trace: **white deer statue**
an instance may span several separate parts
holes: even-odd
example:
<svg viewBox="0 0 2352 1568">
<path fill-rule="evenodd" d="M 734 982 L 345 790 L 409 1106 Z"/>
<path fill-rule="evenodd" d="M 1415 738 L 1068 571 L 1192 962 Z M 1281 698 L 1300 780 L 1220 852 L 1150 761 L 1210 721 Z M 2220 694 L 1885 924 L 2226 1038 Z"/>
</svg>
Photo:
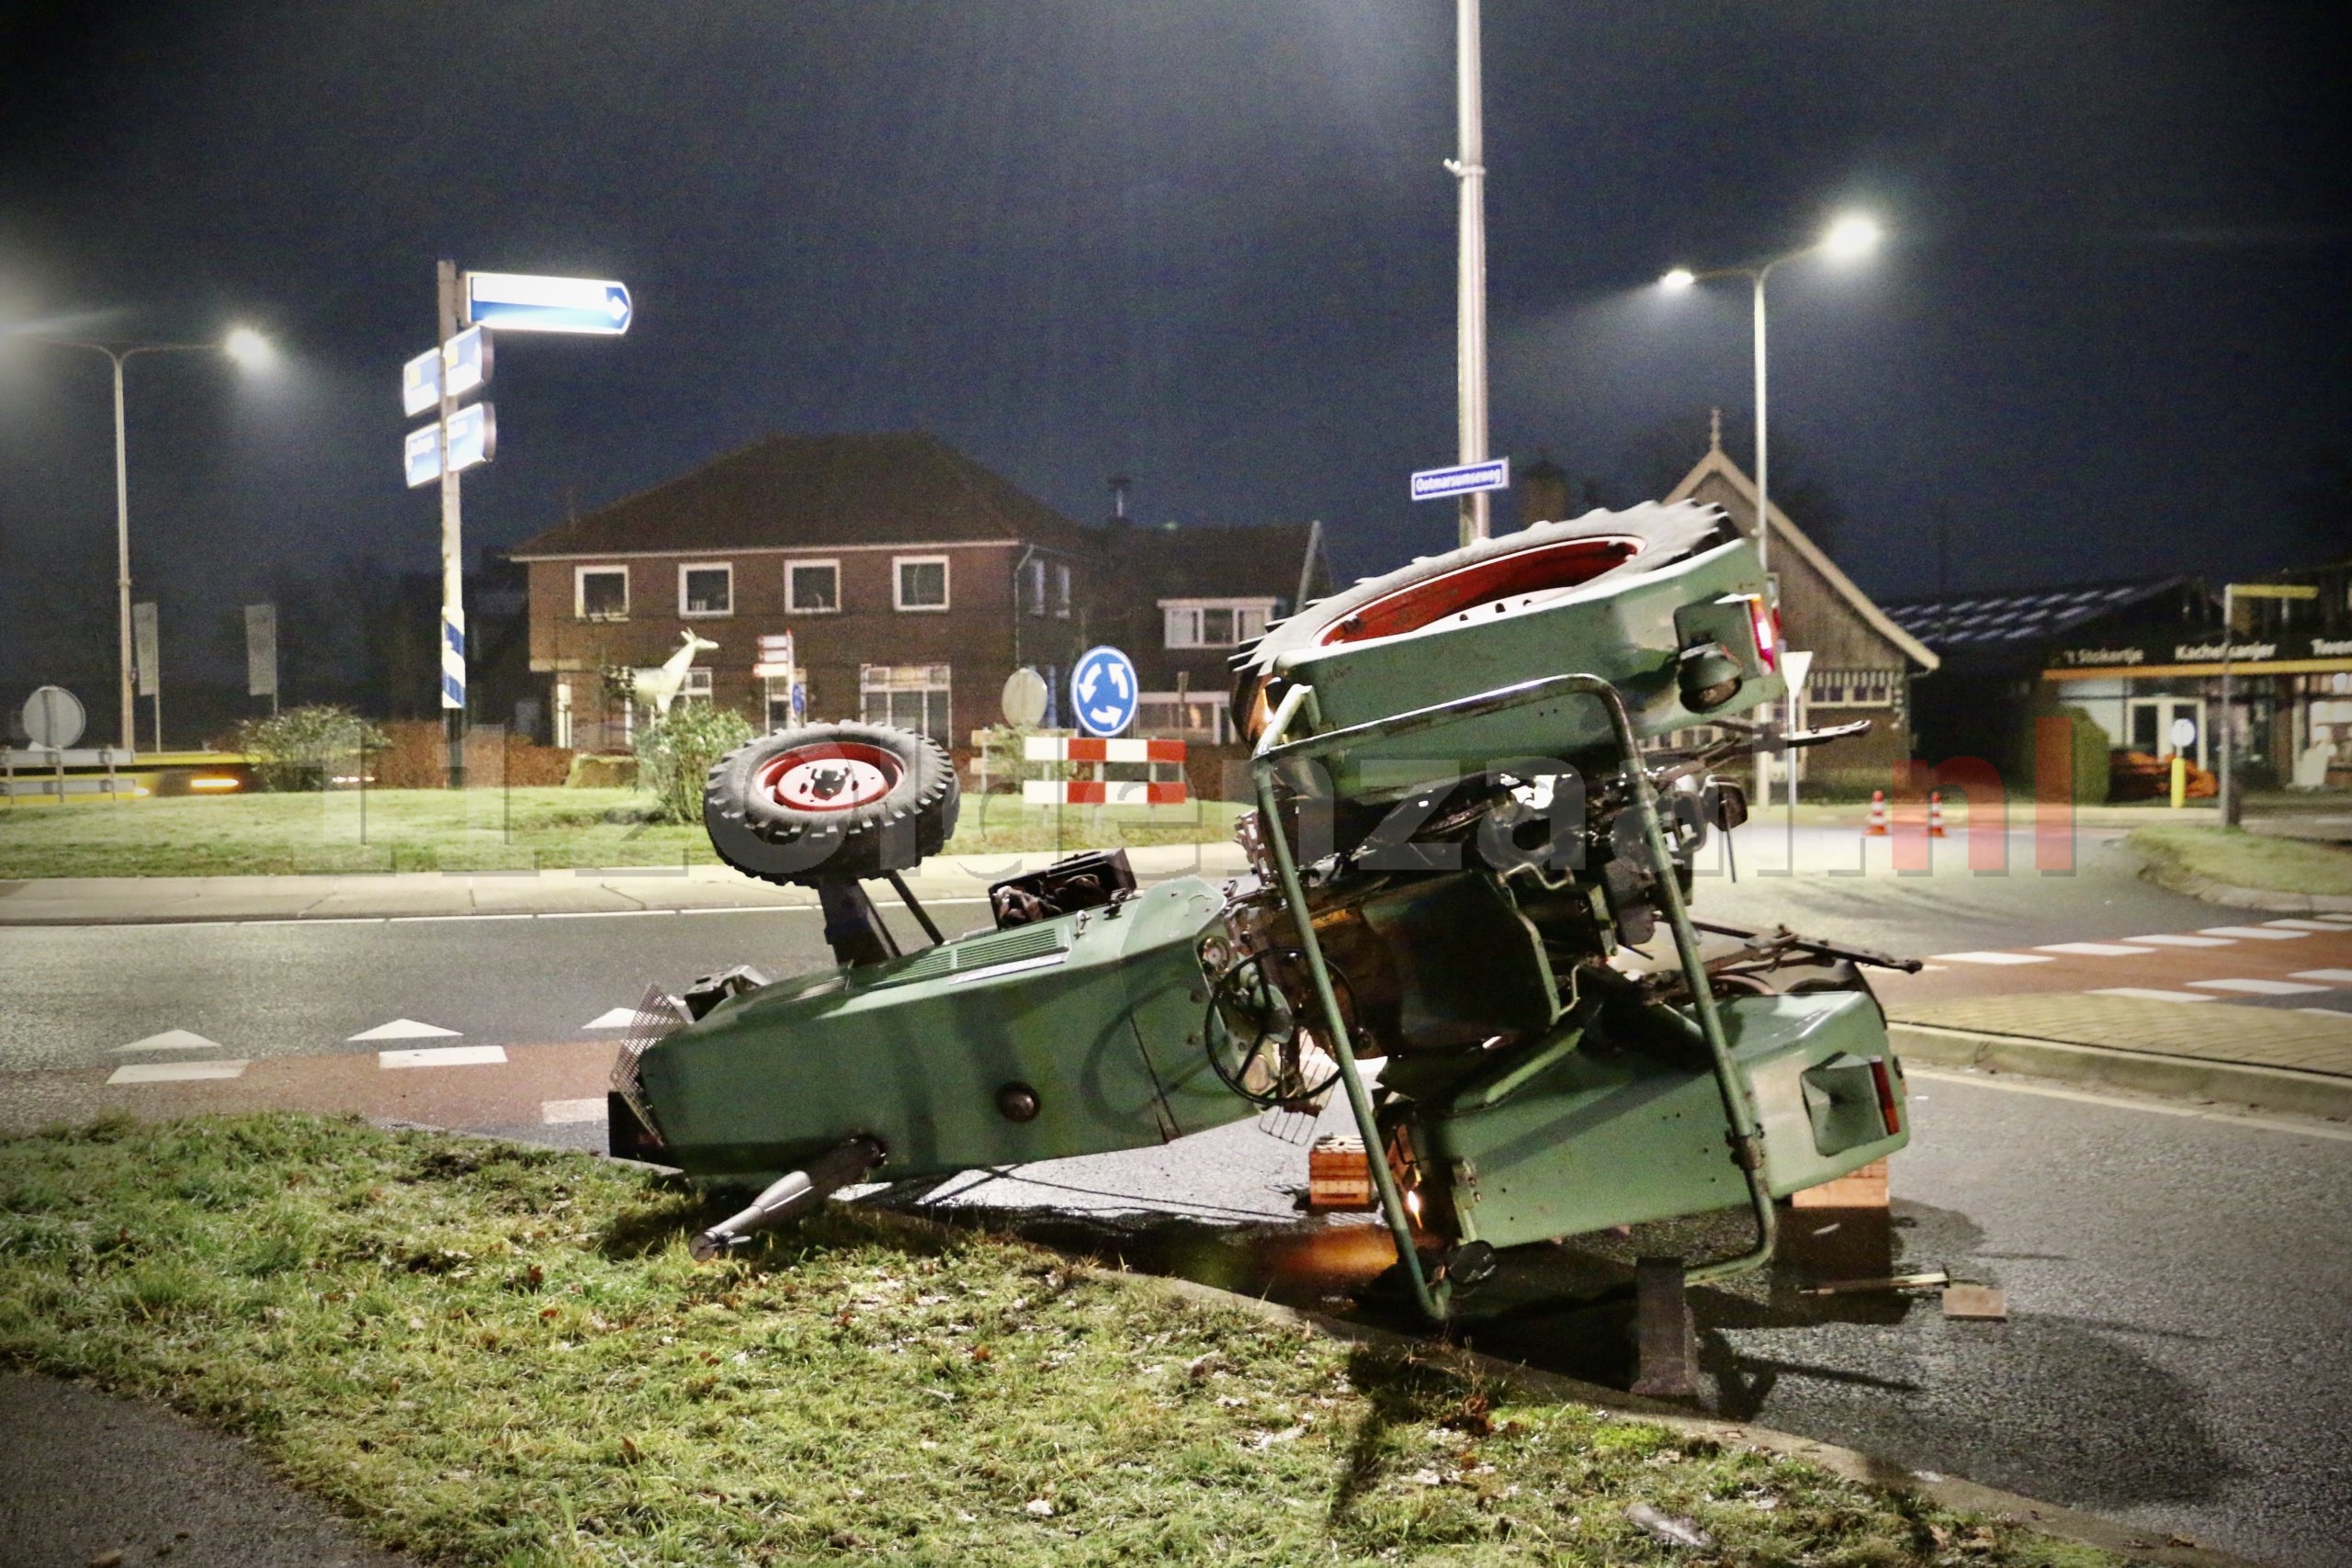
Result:
<svg viewBox="0 0 2352 1568">
<path fill-rule="evenodd" d="M 666 716 L 684 687 L 689 668 L 698 651 L 717 651 L 718 645 L 684 629 L 682 647 L 658 668 L 636 670 L 631 691 L 633 701 L 662 716 Z"/>
</svg>

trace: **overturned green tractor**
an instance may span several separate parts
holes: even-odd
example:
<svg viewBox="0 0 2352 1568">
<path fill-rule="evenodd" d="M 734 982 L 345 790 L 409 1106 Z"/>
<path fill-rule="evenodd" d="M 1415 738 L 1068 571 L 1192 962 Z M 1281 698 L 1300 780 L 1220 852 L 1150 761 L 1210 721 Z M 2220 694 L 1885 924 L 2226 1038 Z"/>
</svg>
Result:
<svg viewBox="0 0 2352 1568">
<path fill-rule="evenodd" d="M 1686 906 L 1696 850 L 1746 818 L 1745 796 L 1709 769 L 1752 747 L 1796 748 L 1851 732 L 1760 732 L 1737 716 L 1784 694 L 1765 581 L 1753 548 L 1715 509 L 1685 502 L 1588 514 L 1423 560 L 1304 607 L 1237 658 L 1234 707 L 1251 740 L 1256 809 L 1239 828 L 1256 874 L 1219 885 L 1189 876 L 1138 888 L 1121 854 L 1083 854 L 991 889 L 994 929 L 941 942 L 902 879 L 954 829 L 955 773 L 933 742 L 879 726 L 820 725 L 760 739 L 713 769 L 705 819 L 718 852 L 747 874 L 817 888 L 838 965 L 775 982 L 741 969 L 650 997 L 615 1071 L 613 1150 L 703 1174 L 788 1173 L 696 1246 L 721 1251 L 844 1186 L 1148 1145 L 1278 1108 L 1312 1110 L 1338 1092 L 1350 1102 L 1410 1295 L 1434 1319 L 1493 1269 L 1496 1249 L 1743 1203 L 1754 1215 L 1751 1245 L 1691 1267 L 1692 1279 L 1758 1266 L 1773 1249 L 1773 1199 L 1845 1174 L 1903 1145 L 1909 1134 L 1903 1077 L 1858 964 L 1894 961 L 1774 933 L 1708 960 Z M 888 878 L 932 931 L 933 946 L 900 953 L 862 887 Z M 1718 739 L 1677 751 L 1657 739 L 1702 726 Z M 1663 925 L 1673 958 L 1639 959 Z"/>
</svg>

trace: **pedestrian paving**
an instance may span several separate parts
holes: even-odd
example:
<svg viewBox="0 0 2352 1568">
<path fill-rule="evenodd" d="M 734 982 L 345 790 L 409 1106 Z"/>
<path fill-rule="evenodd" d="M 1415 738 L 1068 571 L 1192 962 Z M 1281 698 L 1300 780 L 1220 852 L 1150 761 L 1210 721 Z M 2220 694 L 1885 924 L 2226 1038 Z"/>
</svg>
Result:
<svg viewBox="0 0 2352 1568">
<path fill-rule="evenodd" d="M 2198 1009 L 2142 994 L 2110 991 L 1976 998 L 1889 1009 L 1894 1021 L 1939 1028 L 2352 1077 L 2352 1013 L 2220 1005 Z M 2192 997 L 2186 999 L 2219 1003 L 2215 996 Z"/>
<path fill-rule="evenodd" d="M 1983 950 L 1939 955 L 1939 962 L 1959 961 L 1938 974 L 1872 976 L 1891 1020 L 1899 1023 L 2352 1077 L 2352 919 L 2281 919 L 2115 939 L 2043 944 L 2028 951 Z"/>
</svg>

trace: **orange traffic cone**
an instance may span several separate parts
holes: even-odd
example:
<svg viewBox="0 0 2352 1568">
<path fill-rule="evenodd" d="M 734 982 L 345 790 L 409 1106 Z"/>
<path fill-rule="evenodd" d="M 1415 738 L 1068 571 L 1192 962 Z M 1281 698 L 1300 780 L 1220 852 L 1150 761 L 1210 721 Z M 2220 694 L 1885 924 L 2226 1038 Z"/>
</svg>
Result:
<svg viewBox="0 0 2352 1568">
<path fill-rule="evenodd" d="M 1929 798 L 1927 833 L 1930 838 L 1940 838 L 1946 836 L 1940 795 L 1940 792 L 1931 792 Z"/>
<path fill-rule="evenodd" d="M 1884 792 L 1881 790 L 1873 790 L 1865 836 L 1888 836 L 1889 830 Z"/>
</svg>

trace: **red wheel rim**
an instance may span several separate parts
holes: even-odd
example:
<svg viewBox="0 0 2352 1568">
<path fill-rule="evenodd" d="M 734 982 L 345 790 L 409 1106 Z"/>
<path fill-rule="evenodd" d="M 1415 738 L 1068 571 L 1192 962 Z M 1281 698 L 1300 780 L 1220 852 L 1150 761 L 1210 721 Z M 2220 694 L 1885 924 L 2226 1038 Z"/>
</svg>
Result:
<svg viewBox="0 0 2352 1568">
<path fill-rule="evenodd" d="M 856 742 L 824 741 L 794 748 L 761 765 L 753 787 L 775 804 L 800 812 L 837 812 L 853 810 L 885 798 L 898 785 L 905 768 L 900 759 L 885 749 Z"/>
<path fill-rule="evenodd" d="M 1364 605 L 1322 632 L 1317 645 L 1334 646 L 1397 635 L 1491 605 L 1498 610 L 1508 608 L 1510 601 L 1581 585 L 1634 557 L 1645 542 L 1632 536 L 1588 536 L 1545 544 L 1467 565 L 1432 579 L 1406 586 Z"/>
</svg>

